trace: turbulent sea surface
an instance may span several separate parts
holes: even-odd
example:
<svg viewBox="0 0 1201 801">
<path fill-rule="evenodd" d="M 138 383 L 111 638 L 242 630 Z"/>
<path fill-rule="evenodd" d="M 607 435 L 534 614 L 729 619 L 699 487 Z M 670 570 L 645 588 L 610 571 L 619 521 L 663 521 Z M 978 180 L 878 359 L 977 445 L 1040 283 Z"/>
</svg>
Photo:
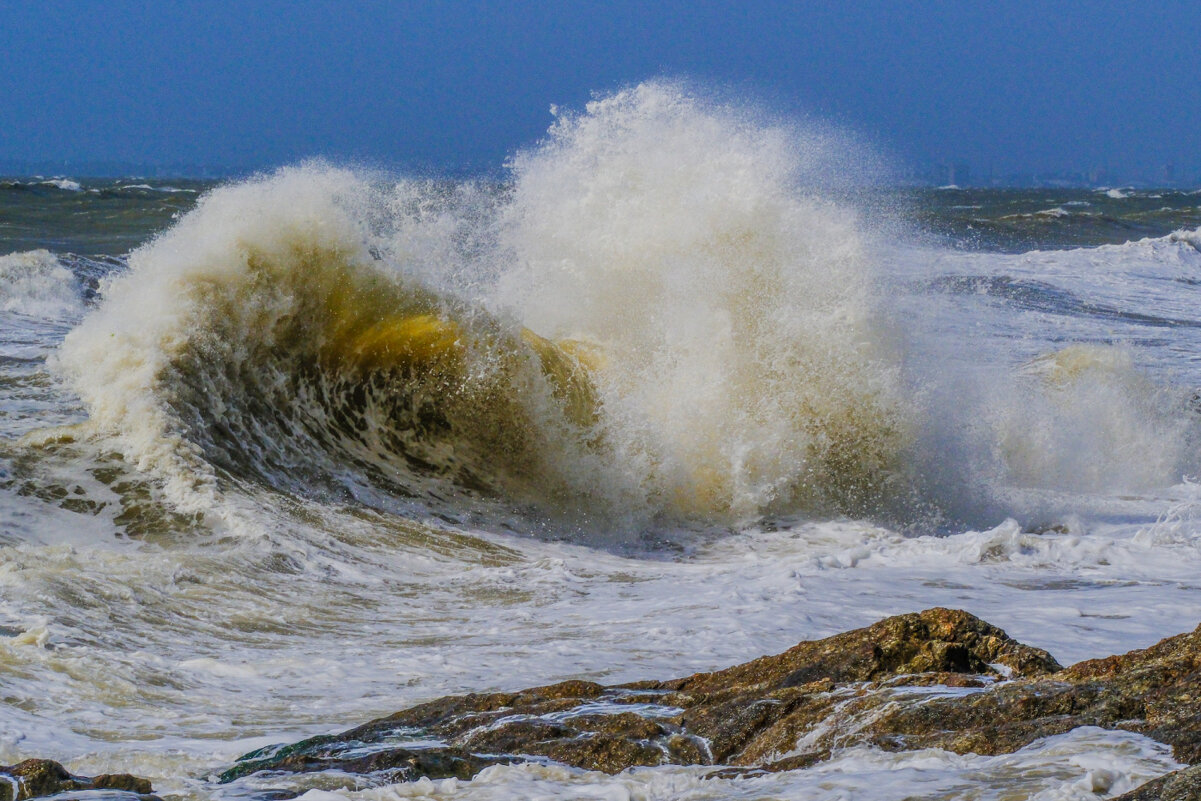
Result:
<svg viewBox="0 0 1201 801">
<path fill-rule="evenodd" d="M 647 84 L 558 115 L 545 141 L 514 156 L 499 180 L 433 180 L 308 164 L 229 184 L 59 177 L 0 179 L 0 765 L 44 755 L 84 774 L 123 770 L 150 777 L 162 796 L 257 799 L 312 788 L 358 798 L 1091 798 L 1099 770 L 1116 794 L 1175 767 L 1167 749 L 1137 735 L 1082 729 L 1001 758 L 849 749 L 812 768 L 751 779 L 701 779 L 707 769 L 668 766 L 608 776 L 545 764 L 491 767 L 475 779 L 374 787 L 348 776 L 251 777 L 219 786 L 214 774 L 251 749 L 343 728 L 449 692 L 518 688 L 575 677 L 615 683 L 719 668 L 896 614 L 940 605 L 966 609 L 1068 663 L 1143 646 L 1201 623 L 1201 356 L 1201 194 L 1170 190 L 898 190 L 876 187 L 840 140 L 699 100 L 671 85 Z"/>
</svg>

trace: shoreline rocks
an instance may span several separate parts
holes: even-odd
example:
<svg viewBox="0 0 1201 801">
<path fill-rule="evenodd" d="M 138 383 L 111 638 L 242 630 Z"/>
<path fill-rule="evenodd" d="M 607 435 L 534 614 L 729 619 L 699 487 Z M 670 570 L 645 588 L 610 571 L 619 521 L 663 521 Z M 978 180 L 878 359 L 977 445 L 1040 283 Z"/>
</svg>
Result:
<svg viewBox="0 0 1201 801">
<path fill-rule="evenodd" d="M 524 690 L 449 696 L 411 707 L 336 734 L 267 747 L 241 757 L 217 777 L 222 784 L 258 773 L 295 774 L 334 771 L 364 778 L 369 785 L 450 777 L 466 781 L 490 765 L 547 760 L 583 769 L 617 773 L 631 767 L 665 765 L 713 766 L 710 777 L 728 777 L 807 768 L 847 746 L 866 745 L 892 751 L 932 748 L 991 755 L 1013 752 L 1039 739 L 1086 725 L 1135 732 L 1169 745 L 1176 759 L 1191 766 L 1154 780 L 1120 797 L 1125 801 L 1201 798 L 1201 627 L 1140 650 L 1062 667 L 1045 651 L 1016 642 L 1003 631 L 963 611 L 937 608 L 888 618 L 865 628 L 797 645 L 787 651 L 714 672 L 607 686 L 578 679 Z M 102 789 L 152 800 L 150 782 L 127 774 L 79 777 L 50 760 L 29 760 L 1 770 L 0 801 L 18 801 L 70 791 Z M 271 798 L 289 797 L 285 791 L 271 791 Z"/>
<path fill-rule="evenodd" d="M 1064 670 L 1047 652 L 1018 643 L 1001 630 L 961 610 L 935 609 L 891 617 L 870 626 L 821 640 L 801 643 L 788 651 L 718 671 L 664 681 L 647 681 L 611 686 L 576 680 L 517 692 L 450 696 L 421 704 L 343 732 L 248 754 L 219 777 L 225 782 L 262 770 L 297 772 L 328 770 L 359 773 L 367 752 L 384 781 L 453 776 L 465 778 L 492 764 L 542 758 L 584 769 L 615 773 L 631 767 L 669 764 L 722 766 L 724 772 L 795 769 L 824 759 L 833 748 L 864 741 L 891 748 L 907 748 L 905 735 L 916 737 L 939 721 L 915 720 L 912 725 L 894 715 L 880 715 L 876 707 L 911 697 L 930 701 L 930 686 L 957 687 L 966 692 L 988 693 L 993 685 L 1035 681 Z M 890 729 L 857 722 L 868 717 L 885 721 Z M 414 758 L 419 752 L 431 768 Z"/>
<path fill-rule="evenodd" d="M 1171 746 L 1178 761 L 1201 764 L 1201 630 L 1168 638 L 1150 648 L 1062 668 L 1048 652 L 1019 643 L 1000 629 L 962 611 L 937 608 L 904 615 L 722 670 L 663 681 L 644 681 L 611 686 L 577 680 L 515 692 L 447 696 L 342 732 L 248 754 L 221 775 L 223 783 L 259 771 L 302 772 L 328 770 L 371 774 L 381 782 L 448 777 L 468 778 L 489 765 L 545 759 L 580 768 L 615 773 L 637 765 L 714 765 L 712 776 L 724 777 L 805 768 L 828 758 L 835 749 L 863 744 L 894 751 L 936 747 L 959 753 L 1001 754 L 1083 725 L 1138 732 Z M 1201 783 L 1197 773 L 1187 770 L 1155 781 L 1172 792 Z M 1159 798 L 1152 783 L 1129 794 L 1129 801 Z"/>
</svg>

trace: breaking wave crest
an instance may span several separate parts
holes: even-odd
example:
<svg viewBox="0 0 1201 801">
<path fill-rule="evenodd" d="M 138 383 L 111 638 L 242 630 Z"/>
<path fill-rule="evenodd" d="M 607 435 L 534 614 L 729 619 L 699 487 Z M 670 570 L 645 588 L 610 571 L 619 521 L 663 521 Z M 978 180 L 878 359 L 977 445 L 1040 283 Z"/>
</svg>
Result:
<svg viewBox="0 0 1201 801">
<path fill-rule="evenodd" d="M 119 437 L 130 456 L 169 475 L 180 495 L 217 486 L 215 469 L 299 491 L 437 493 L 438 481 L 543 507 L 729 520 L 775 509 L 864 510 L 886 495 L 907 436 L 895 373 L 873 343 L 865 251 L 851 211 L 796 190 L 812 154 L 785 131 L 762 127 L 654 83 L 594 102 L 583 115 L 561 115 L 545 144 L 514 159 L 513 189 L 383 180 L 313 164 L 214 191 L 168 233 L 131 255 L 129 271 L 106 287 L 104 303 L 65 342 L 58 362 L 91 409 L 93 426 Z"/>
<path fill-rule="evenodd" d="M 511 508 L 644 525 L 663 520 L 732 523 L 774 514 L 903 516 L 938 506 L 946 478 L 930 467 L 944 442 L 930 434 L 931 394 L 916 387 L 879 312 L 872 240 L 857 212 L 819 191 L 831 159 L 828 138 L 761 123 L 747 112 L 705 102 L 671 83 L 647 83 L 594 101 L 579 114 L 559 113 L 546 141 L 510 162 L 511 183 L 398 181 L 316 163 L 213 190 L 171 229 L 130 256 L 129 269 L 104 287 L 104 300 L 65 341 L 56 364 L 89 407 L 94 434 L 115 438 L 128 458 L 161 475 L 177 505 L 208 509 L 225 482 L 250 480 L 305 496 L 460 512 L 473 499 L 499 499 Z M 1023 478 L 1044 469 L 1022 444 L 994 438 L 982 451 L 1010 450 Z"/>
<path fill-rule="evenodd" d="M 0 310 L 55 319 L 70 318 L 79 314 L 83 307 L 83 298 L 75 276 L 51 253 L 45 249 L 0 255 Z"/>
</svg>

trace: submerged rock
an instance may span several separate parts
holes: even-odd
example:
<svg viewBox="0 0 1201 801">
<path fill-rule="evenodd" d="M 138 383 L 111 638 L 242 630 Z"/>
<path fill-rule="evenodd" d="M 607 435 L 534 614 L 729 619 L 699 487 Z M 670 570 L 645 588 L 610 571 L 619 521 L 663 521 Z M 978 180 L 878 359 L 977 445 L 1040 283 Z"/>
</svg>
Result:
<svg viewBox="0 0 1201 801">
<path fill-rule="evenodd" d="M 76 776 L 72 774 L 60 763 L 45 759 L 28 759 L 11 766 L 0 766 L 0 779 L 8 779 L 0 782 L 0 801 L 20 801 L 74 791 L 97 790 L 112 790 L 137 796 L 143 799 L 157 799 L 152 793 L 151 781 L 128 774 L 103 774 L 93 777 Z"/>
</svg>

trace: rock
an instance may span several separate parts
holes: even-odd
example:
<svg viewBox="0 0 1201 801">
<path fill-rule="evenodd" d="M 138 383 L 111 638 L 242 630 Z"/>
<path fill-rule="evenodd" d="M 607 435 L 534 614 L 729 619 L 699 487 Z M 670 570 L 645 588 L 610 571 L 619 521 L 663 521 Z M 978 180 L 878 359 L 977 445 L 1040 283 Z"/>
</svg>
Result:
<svg viewBox="0 0 1201 801">
<path fill-rule="evenodd" d="M 534 718 L 532 719 L 519 719 L 476 730 L 463 739 L 463 746 L 473 751 L 487 753 L 539 753 L 558 741 L 573 739 L 579 732 L 575 729 L 559 723 Z M 536 745 L 543 747 L 532 750 Z"/>
<path fill-rule="evenodd" d="M 1175 758 L 1186 763 L 1201 762 L 1201 713 L 1196 704 L 1201 688 L 1201 628 L 1193 632 L 1169 638 L 1147 649 L 1081 663 L 1045 677 L 1010 683 L 986 692 L 960 697 L 935 698 L 923 703 L 902 703 L 883 711 L 853 739 L 892 749 L 936 747 L 963 753 L 997 754 L 1011 752 L 1038 738 L 1058 734 L 1086 725 L 1135 731 L 1172 746 Z M 861 715 L 872 707 L 879 707 L 885 696 L 863 700 L 844 714 Z"/>
<path fill-rule="evenodd" d="M 664 681 L 643 681 L 610 687 L 575 680 L 518 692 L 453 696 L 412 707 L 345 732 L 248 754 L 221 776 L 223 782 L 261 770 L 296 772 L 335 769 L 386 780 L 472 776 L 489 765 L 540 757 L 580 768 L 615 773 L 631 767 L 666 764 L 722 766 L 710 776 L 743 776 L 810 767 L 844 746 L 866 744 L 889 750 L 936 748 L 989 755 L 1012 752 L 1038 739 L 1086 725 L 1139 732 L 1170 745 L 1178 761 L 1201 764 L 1201 630 L 1169 638 L 1147 649 L 1062 668 L 1047 652 L 1015 642 L 1001 630 L 960 610 L 935 609 L 888 618 L 866 628 L 811 642 L 725 670 Z M 1201 799 L 1201 765 L 1160 778 L 1122 797 L 1132 801 Z"/>
<path fill-rule="evenodd" d="M 152 786 L 149 780 L 127 774 L 100 774 L 92 778 L 92 789 L 99 789 L 118 790 L 144 796 L 152 793 Z"/>
<path fill-rule="evenodd" d="M 1201 797 L 1201 766 L 1195 766 L 1171 773 L 1146 783 L 1131 791 L 1115 798 L 1113 801 L 1198 801 Z"/>
<path fill-rule="evenodd" d="M 1043 675 L 1061 668 L 1047 652 L 1021 644 L 1009 638 L 1003 631 L 963 611 L 937 608 L 918 613 L 890 617 L 871 626 L 818 641 L 802 643 L 779 655 L 764 657 L 717 673 L 699 674 L 660 685 L 691 694 L 719 692 L 736 688 L 741 691 L 802 686 L 818 680 L 837 683 L 875 681 L 899 675 L 936 672 L 998 675 L 997 663 L 1022 676 Z"/>
<path fill-rule="evenodd" d="M 598 734 L 570 739 L 561 739 L 547 743 L 534 743 L 532 753 L 540 753 L 556 761 L 585 769 L 614 774 L 634 766 L 655 766 L 664 762 L 664 751 L 656 745 L 617 735 Z"/>
<path fill-rule="evenodd" d="M 256 757 L 257 752 L 242 757 L 237 764 L 221 774 L 218 779 L 222 784 L 262 770 L 298 773 L 334 770 L 355 774 L 378 774 L 383 781 L 394 782 L 418 779 L 424 777 L 435 779 L 452 778 L 469 779 L 487 766 L 517 761 L 512 758 L 478 756 L 458 748 L 432 748 L 416 749 L 400 747 L 382 748 L 365 755 L 347 753 L 353 749 L 343 741 L 329 742 L 329 738 L 313 738 L 267 756 Z"/>
<path fill-rule="evenodd" d="M 50 795 L 66 791 L 84 789 L 84 784 L 71 775 L 60 763 L 43 759 L 28 759 L 14 765 L 0 769 L 0 771 L 16 780 L 16 788 L 11 784 L 6 787 L 0 782 L 0 797 L 5 801 L 13 801 Z M 12 797 L 15 788 L 17 798 Z"/>
<path fill-rule="evenodd" d="M 148 780 L 127 774 L 103 774 L 93 778 L 72 775 L 60 763 L 45 759 L 28 759 L 14 765 L 0 768 L 0 776 L 8 776 L 12 781 L 0 781 L 0 801 L 21 801 L 73 791 L 96 790 L 117 790 L 140 796 L 144 799 L 158 799 L 152 794 L 152 786 Z"/>
<path fill-rule="evenodd" d="M 1015 676 L 1038 676 L 1062 669 L 1047 652 L 1015 642 L 1001 630 L 963 611 L 933 608 L 920 613 L 891 617 L 868 627 L 818 641 L 801 643 L 783 654 L 763 658 L 716 673 L 695 675 L 660 685 L 673 691 L 671 702 L 687 708 L 683 720 L 685 730 L 709 740 L 713 761 L 738 765 L 757 765 L 776 755 L 794 750 L 799 739 L 836 713 L 848 700 L 834 689 L 840 685 L 881 682 L 893 687 L 909 684 L 925 685 L 933 678 L 956 683 L 980 683 L 976 676 L 1000 677 L 999 665 Z M 847 732 L 836 728 L 819 740 L 814 750 L 825 751 Z"/>
<path fill-rule="evenodd" d="M 1162 777 L 1120 797 L 1125 801 L 1201 800 L 1201 627 L 1148 648 L 1062 668 L 1044 651 L 1015 642 L 1002 631 L 960 610 L 933 609 L 889 618 L 865 628 L 811 642 L 725 670 L 662 681 L 649 680 L 608 687 L 593 682 L 571 681 L 514 692 L 451 696 L 414 706 L 343 732 L 266 748 L 245 755 L 218 777 L 224 783 L 261 771 L 292 773 L 335 771 L 366 777 L 364 784 L 447 778 L 470 779 L 488 766 L 538 759 L 606 773 L 665 764 L 718 766 L 709 777 L 735 777 L 806 768 L 826 759 L 838 748 L 864 744 L 890 750 L 936 748 L 989 755 L 1012 752 L 1038 739 L 1087 725 L 1138 732 L 1171 746 L 1177 760 L 1197 765 Z M 0 770 L 0 801 L 17 801 L 74 791 L 109 789 L 156 801 L 149 781 L 125 774 L 76 777 L 55 761 L 32 759 Z"/>
<path fill-rule="evenodd" d="M 847 691 L 871 694 L 864 690 L 939 683 L 982 688 L 1006 675 L 1037 677 L 1062 669 L 1047 652 L 1020 644 L 995 627 L 959 610 L 935 609 L 890 618 L 872 626 L 814 642 L 804 642 L 782 654 L 764 657 L 726 670 L 665 681 L 646 681 L 611 687 L 574 680 L 512 693 L 494 693 L 447 697 L 406 709 L 342 733 L 247 755 L 220 777 L 225 782 L 259 770 L 298 771 L 333 769 L 365 773 L 354 755 L 369 747 L 384 755 L 393 750 L 449 760 L 464 774 L 503 761 L 539 756 L 580 768 L 615 773 L 630 767 L 675 764 L 763 765 L 769 770 L 819 759 L 809 754 L 780 762 L 774 756 L 794 750 L 800 738 L 810 734 L 848 702 Z M 414 764 L 405 776 L 437 776 Z M 830 746 L 819 735 L 815 751 L 822 753 Z"/>
</svg>

